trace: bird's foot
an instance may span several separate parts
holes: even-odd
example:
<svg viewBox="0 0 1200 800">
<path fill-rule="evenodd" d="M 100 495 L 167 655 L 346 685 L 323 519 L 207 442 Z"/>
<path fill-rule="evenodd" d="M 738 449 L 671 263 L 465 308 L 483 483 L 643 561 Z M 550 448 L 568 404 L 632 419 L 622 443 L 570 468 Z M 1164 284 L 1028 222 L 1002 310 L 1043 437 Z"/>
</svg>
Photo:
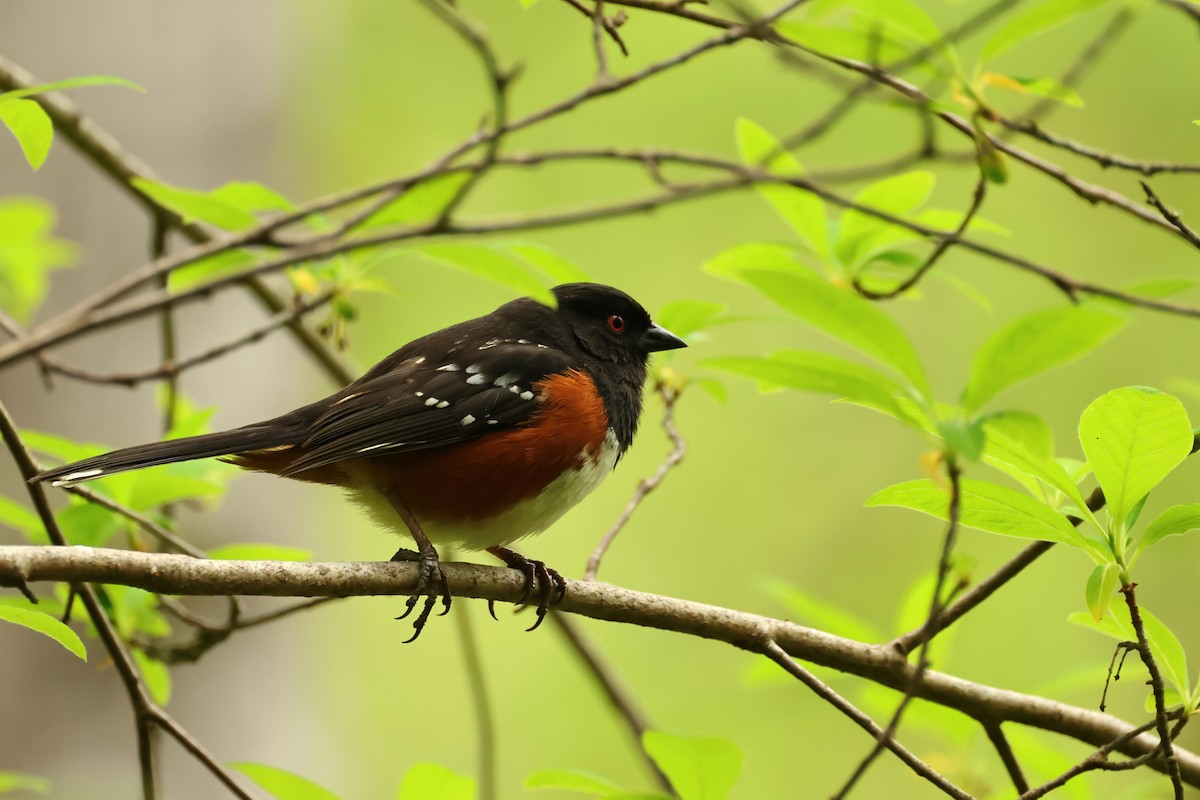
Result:
<svg viewBox="0 0 1200 800">
<path fill-rule="evenodd" d="M 524 604 L 533 597 L 536 587 L 538 596 L 535 622 L 526 631 L 531 631 L 540 626 L 550 606 L 561 602 L 566 594 L 566 580 L 555 570 L 546 566 L 544 562 L 526 558 L 517 552 L 499 546 L 487 549 L 511 568 L 520 571 L 524 578 L 524 589 L 519 603 Z M 494 601 L 488 600 L 489 613 L 495 620 Z"/>
<path fill-rule="evenodd" d="M 444 615 L 449 612 L 452 602 L 447 580 L 436 550 L 431 546 L 418 552 L 401 548 L 390 560 L 394 562 L 406 561 L 419 563 L 420 569 L 418 581 L 413 593 L 406 600 L 406 611 L 395 619 L 400 620 L 411 615 L 423 595 L 424 603 L 413 624 L 414 634 L 403 643 L 409 643 L 416 640 L 423 630 L 440 595 L 443 603 L 443 609 L 439 615 Z"/>
</svg>

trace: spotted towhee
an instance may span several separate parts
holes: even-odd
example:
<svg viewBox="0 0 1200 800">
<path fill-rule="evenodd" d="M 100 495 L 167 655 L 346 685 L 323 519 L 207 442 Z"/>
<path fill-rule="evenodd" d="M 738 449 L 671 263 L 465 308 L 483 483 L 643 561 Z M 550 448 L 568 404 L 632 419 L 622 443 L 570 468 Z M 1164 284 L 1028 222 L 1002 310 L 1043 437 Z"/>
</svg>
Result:
<svg viewBox="0 0 1200 800">
<path fill-rule="evenodd" d="M 426 593 L 426 603 L 414 623 L 416 639 L 428 618 L 439 582 L 446 611 L 451 601 L 433 542 L 487 550 L 525 575 L 527 600 L 536 584 L 541 590 L 536 628 L 555 592 L 560 600 L 566 585 L 558 573 L 505 547 L 514 541 L 547 528 L 599 484 L 631 444 L 640 416 L 649 353 L 686 346 L 682 340 L 653 322 L 641 305 L 616 288 L 579 282 L 555 287 L 555 309 L 528 298 L 511 301 L 488 315 L 460 323 L 405 344 L 339 393 L 273 419 L 224 432 L 135 446 L 48 470 L 31 479 L 64 486 L 132 469 L 217 455 L 243 468 L 343 488 L 381 524 L 413 537 L 418 552 L 402 549 L 391 559 L 420 561 L 420 578 L 404 617 Z"/>
</svg>

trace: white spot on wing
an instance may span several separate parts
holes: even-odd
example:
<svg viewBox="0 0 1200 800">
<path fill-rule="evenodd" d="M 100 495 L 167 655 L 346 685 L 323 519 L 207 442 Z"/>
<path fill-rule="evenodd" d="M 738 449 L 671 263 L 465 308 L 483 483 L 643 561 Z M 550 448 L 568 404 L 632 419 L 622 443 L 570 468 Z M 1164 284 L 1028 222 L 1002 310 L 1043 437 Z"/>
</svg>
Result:
<svg viewBox="0 0 1200 800">
<path fill-rule="evenodd" d="M 340 404 L 361 396 L 365 394 L 365 392 L 360 392 L 358 393 L 354 393 L 340 399 L 333 404 L 336 405 Z"/>
<path fill-rule="evenodd" d="M 453 363 L 449 363 L 438 367 L 437 371 L 455 372 L 461 369 L 458 365 Z"/>
<path fill-rule="evenodd" d="M 534 396 L 531 391 L 525 391 L 519 395 L 521 399 L 526 400 L 532 400 Z"/>
<path fill-rule="evenodd" d="M 494 385 L 500 387 L 506 386 L 514 383 L 519 380 L 520 376 L 515 373 L 506 373 L 495 379 Z"/>
<path fill-rule="evenodd" d="M 426 356 L 420 356 L 413 361 L 413 365 L 420 365 L 426 361 Z"/>
<path fill-rule="evenodd" d="M 474 374 L 469 377 L 466 382 L 473 385 L 481 385 L 487 381 L 487 377 L 481 373 L 477 374 Z"/>
<path fill-rule="evenodd" d="M 472 364 L 467 367 L 465 371 L 469 374 L 479 374 L 482 370 L 482 366 L 478 364 Z"/>
<path fill-rule="evenodd" d="M 439 402 L 437 398 L 430 396 L 425 402 L 425 406 L 434 406 Z"/>
<path fill-rule="evenodd" d="M 444 408 L 448 407 L 449 403 L 448 401 L 443 400 L 439 402 L 438 402 L 436 406 L 438 408 Z"/>
<path fill-rule="evenodd" d="M 101 468 L 94 468 L 67 474 L 59 479 L 52 481 L 51 485 L 55 487 L 69 486 L 77 482 L 89 479 L 100 475 L 105 471 Z"/>
<path fill-rule="evenodd" d="M 386 442 L 367 446 L 362 448 L 357 451 L 359 453 L 365 453 L 374 450 L 395 446 L 394 443 Z"/>
<path fill-rule="evenodd" d="M 415 394 L 416 397 L 424 397 L 424 392 L 418 391 L 416 391 Z"/>
<path fill-rule="evenodd" d="M 476 421 L 476 418 L 472 415 L 468 414 L 462 418 L 461 423 L 464 427 Z"/>
<path fill-rule="evenodd" d="M 520 394 L 520 387 L 514 384 L 508 387 L 509 391 L 515 394 Z"/>
<path fill-rule="evenodd" d="M 488 419 L 486 424 L 493 425 L 498 424 L 499 421 L 495 419 Z"/>
</svg>

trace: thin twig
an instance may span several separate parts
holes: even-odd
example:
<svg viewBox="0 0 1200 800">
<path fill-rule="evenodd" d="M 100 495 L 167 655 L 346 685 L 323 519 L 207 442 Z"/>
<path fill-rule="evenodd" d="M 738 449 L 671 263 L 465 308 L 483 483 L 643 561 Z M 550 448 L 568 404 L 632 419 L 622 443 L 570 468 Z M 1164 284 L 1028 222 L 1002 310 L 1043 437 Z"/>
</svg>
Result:
<svg viewBox="0 0 1200 800">
<path fill-rule="evenodd" d="M 259 342 L 278 329 L 291 326 L 294 321 L 328 304 L 338 293 L 332 290 L 321 294 L 313 299 L 299 301 L 291 308 L 274 315 L 263 324 L 234 339 L 182 360 L 166 362 L 159 366 L 139 371 L 113 372 L 103 373 L 84 369 L 53 359 L 48 359 L 50 368 L 55 374 L 93 384 L 133 387 L 143 382 L 175 378 L 192 368 L 209 363 L 242 348 Z"/>
<path fill-rule="evenodd" d="M 946 459 L 946 471 L 950 486 L 948 505 L 948 523 L 939 557 L 931 601 L 925 628 L 936 630 L 944 607 L 943 592 L 952 567 L 952 555 L 957 536 L 961 497 L 960 470 L 951 454 Z M 896 733 L 905 710 L 910 703 L 918 694 L 921 684 L 930 665 L 928 652 L 931 640 L 927 639 L 919 646 L 917 662 L 903 696 L 886 727 L 877 738 L 874 746 L 862 760 L 843 786 L 833 797 L 837 800 L 847 797 L 854 786 Z"/>
<path fill-rule="evenodd" d="M 1024 793 L 1029 791 L 1029 786 L 1018 760 L 999 723 L 983 723 L 983 728 L 989 740 L 993 745 L 1018 793 Z"/>
<path fill-rule="evenodd" d="M 929 625 L 927 620 L 925 624 L 895 639 L 890 645 L 904 655 L 945 629 L 976 607 L 1017 576 L 1054 546 L 1053 542 L 1038 541 L 1028 546 L 1006 563 L 943 610 L 936 626 Z M 1085 501 L 1090 511 L 1097 512 L 1105 506 L 1106 500 L 1102 491 L 1098 486 Z M 1082 518 L 1067 516 L 1068 521 L 1077 528 L 1082 522 Z M 1192 453 L 1200 446 L 1200 438 L 1194 440 Z"/>
<path fill-rule="evenodd" d="M 1189 243 L 1200 249 L 1200 235 L 1186 224 L 1182 220 L 1178 213 L 1166 207 L 1146 182 L 1142 180 L 1140 184 L 1145 192 L 1147 201 L 1154 206 L 1166 221 L 1178 231 Z"/>
<path fill-rule="evenodd" d="M 855 290 L 861 295 L 872 300 L 892 299 L 908 291 L 918 284 L 921 280 L 953 245 L 959 241 L 979 211 L 986 196 L 987 178 L 981 173 L 977 179 L 970 206 L 952 235 L 941 238 L 931 253 L 919 267 L 908 277 L 889 289 L 882 291 L 871 290 L 862 284 L 861 275 L 855 277 L 853 283 Z"/>
<path fill-rule="evenodd" d="M 1151 649 L 1135 594 L 1136 583 L 1128 583 L 1120 589 L 1130 613 L 1131 622 L 1138 639 L 1138 652 L 1149 673 L 1155 707 L 1156 726 L 1159 737 L 1159 746 L 1166 764 L 1166 770 L 1172 782 L 1175 800 L 1183 800 L 1183 783 L 1179 765 L 1176 759 L 1171 733 L 1168 727 L 1168 714 L 1165 702 L 1165 685 L 1160 671 Z"/>
<path fill-rule="evenodd" d="M 1138 161 L 1119 154 L 1112 153 L 1066 138 L 1045 130 L 1035 120 L 1015 120 L 1003 117 L 996 117 L 997 121 L 1007 129 L 1024 134 L 1044 143 L 1090 160 L 1104 167 L 1132 171 L 1147 176 L 1153 176 L 1160 173 L 1175 174 L 1200 173 L 1200 164 L 1193 164 L 1158 161 Z"/>
<path fill-rule="evenodd" d="M 157 794 L 153 753 L 150 735 L 151 727 L 156 725 L 174 738 L 235 796 L 243 800 L 254 800 L 233 778 L 231 774 L 219 763 L 151 697 L 131 656 L 121 640 L 103 608 L 95 590 L 89 583 L 80 581 L 72 583 L 119 675 L 134 711 L 137 736 L 143 800 L 155 800 Z M 0 433 L 26 482 L 40 470 L 22 441 L 17 427 L 4 405 L 0 402 Z M 40 484 L 27 483 L 26 488 L 45 529 L 56 550 L 71 550 L 51 510 L 44 491 Z"/>
<path fill-rule="evenodd" d="M 1110 754 L 1132 739 L 1158 726 L 1157 718 L 1123 734 L 1112 741 L 1105 744 L 1078 763 L 1055 778 L 1037 787 L 1027 790 L 1019 796 L 1018 800 L 1036 800 L 1061 787 L 1071 780 L 1087 772 L 1096 770 L 1115 771 L 1126 771 L 1144 766 L 1161 755 L 1161 751 L 1158 747 L 1137 757 L 1125 761 L 1115 762 L 1109 760 Z M 1171 739 L 1177 737 L 1188 720 L 1188 716 L 1176 711 L 1168 715 L 1178 719 L 1171 732 Z"/>
<path fill-rule="evenodd" d="M 893 753 L 915 773 L 934 785 L 946 795 L 963 800 L 972 800 L 971 796 L 948 781 L 935 770 L 897 742 L 892 735 L 880 727 L 868 716 L 799 664 L 774 641 L 768 641 L 760 651 L 798 679 L 860 727 L 869 733 L 887 749 Z"/>
<path fill-rule="evenodd" d="M 193 242 L 206 242 L 224 238 L 230 242 L 227 249 L 263 240 L 263 232 L 256 230 L 244 234 L 216 235 L 197 223 L 186 223 L 177 215 L 138 189 L 132 181 L 136 178 L 158 181 L 158 176 L 143 162 L 131 154 L 109 133 L 81 111 L 69 98 L 58 92 L 37 94 L 30 99 L 38 103 L 53 122 L 55 131 L 78 149 L 91 162 L 111 178 L 138 203 L 155 213 L 166 215 L 178 229 Z M 300 345 L 325 368 L 341 375 L 343 384 L 350 382 L 355 375 L 320 338 L 297 321 L 289 326 Z M 5 91 L 28 88 L 39 83 L 35 77 L 18 65 L 0 56 L 0 90 Z M 252 277 L 246 283 L 253 296 L 271 313 L 280 313 L 288 306 L 264 283 Z"/>
<path fill-rule="evenodd" d="M 497 785 L 496 736 L 492 704 L 471 615 L 472 607 L 458 609 L 454 615 L 459 636 L 475 719 L 474 731 L 477 738 L 479 781 L 479 800 L 497 800 Z"/>
<path fill-rule="evenodd" d="M 642 741 L 644 733 L 652 727 L 649 721 L 626 686 L 621 683 L 613 668 L 607 664 L 593 642 L 586 637 L 578 625 L 570 616 L 551 611 L 550 618 L 578 657 L 627 729 L 632 746 L 649 773 L 661 789 L 671 795 L 676 797 L 676 792 L 669 779 L 645 750 Z"/>
<path fill-rule="evenodd" d="M 678 392 L 660 380 L 655 387 L 655 391 L 663 399 L 663 414 L 661 424 L 672 446 L 670 453 L 652 476 L 639 481 L 633 496 L 616 522 L 602 538 L 586 565 L 584 580 L 595 580 L 602 560 L 616 537 L 627 524 L 644 499 L 661 484 L 671 470 L 678 466 L 687 453 L 687 445 L 679 433 L 674 421 L 674 408 L 679 396 Z"/>
</svg>

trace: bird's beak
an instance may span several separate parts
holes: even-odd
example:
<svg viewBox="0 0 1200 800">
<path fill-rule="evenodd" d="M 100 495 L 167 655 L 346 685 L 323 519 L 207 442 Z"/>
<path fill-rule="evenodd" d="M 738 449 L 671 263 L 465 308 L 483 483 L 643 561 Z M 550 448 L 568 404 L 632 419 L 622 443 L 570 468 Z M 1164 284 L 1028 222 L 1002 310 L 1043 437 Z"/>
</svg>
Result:
<svg viewBox="0 0 1200 800">
<path fill-rule="evenodd" d="M 657 324 L 653 324 L 642 336 L 640 342 L 643 350 L 648 353 L 683 348 L 687 346 L 684 340 Z"/>
</svg>

